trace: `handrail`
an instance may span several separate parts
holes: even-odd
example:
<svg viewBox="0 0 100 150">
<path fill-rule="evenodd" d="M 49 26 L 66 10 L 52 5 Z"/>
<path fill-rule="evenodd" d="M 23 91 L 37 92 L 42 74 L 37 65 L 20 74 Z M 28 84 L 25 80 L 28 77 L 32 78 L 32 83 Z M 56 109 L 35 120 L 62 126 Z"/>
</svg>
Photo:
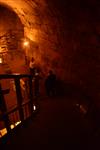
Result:
<svg viewBox="0 0 100 150">
<path fill-rule="evenodd" d="M 0 74 L 0 79 L 5 79 L 18 78 L 20 79 L 21 78 L 27 77 L 32 78 L 32 75 L 28 74 L 24 74 L 15 73 L 11 74 Z"/>
<path fill-rule="evenodd" d="M 6 115 L 8 115 L 14 112 L 20 108 L 17 106 L 16 107 L 8 111 L 3 113 L 2 115 L 1 113 L 0 119 L 1 119 Z M 22 106 L 28 105 L 30 101 L 28 101 L 24 103 L 23 102 Z"/>
<path fill-rule="evenodd" d="M 17 105 L 16 107 L 4 113 L 3 115 L 6 115 L 11 113 L 15 111 L 19 108 Z M 28 105 L 27 104 L 31 101 L 28 101 L 24 103 L 23 102 L 22 106 Z"/>
<path fill-rule="evenodd" d="M 24 120 L 25 120 L 26 116 L 25 112 L 24 107 L 28 106 L 27 109 L 29 116 L 29 117 L 32 116 L 33 112 L 34 112 L 33 109 L 33 100 L 34 102 L 33 93 L 33 89 L 32 76 L 29 74 L 23 74 L 16 73 L 12 74 L 0 74 L 0 80 L 5 79 L 13 79 L 15 84 L 15 89 L 17 101 L 17 106 L 10 110 L 7 110 L 7 107 L 5 101 L 4 93 L 4 89 L 2 89 L 2 86 L 0 82 L 0 105 L 2 113 L 1 112 L 0 118 L 3 122 L 4 120 L 5 126 L 6 127 L 8 134 L 11 129 L 10 125 L 11 123 L 10 118 L 9 120 L 9 115 L 15 113 L 17 111 L 19 114 L 19 118 L 22 124 Z M 22 79 L 23 78 L 27 78 L 28 80 L 27 79 L 28 89 L 28 97 L 27 101 L 23 103 L 22 99 L 23 99 L 20 83 L 20 79 Z"/>
</svg>

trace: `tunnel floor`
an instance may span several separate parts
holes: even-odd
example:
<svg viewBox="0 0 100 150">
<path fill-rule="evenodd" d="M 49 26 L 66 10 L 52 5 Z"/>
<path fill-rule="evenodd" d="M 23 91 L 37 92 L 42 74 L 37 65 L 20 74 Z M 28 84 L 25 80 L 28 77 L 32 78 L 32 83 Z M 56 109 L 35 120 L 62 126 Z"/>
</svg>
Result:
<svg viewBox="0 0 100 150">
<path fill-rule="evenodd" d="M 100 137 L 100 130 L 98 127 L 96 130 L 96 124 L 92 118 L 85 115 L 80 109 L 77 104 L 82 99 L 80 98 L 84 99 L 82 93 L 77 90 L 75 93 L 75 88 L 72 88 L 72 85 L 69 89 L 69 84 L 67 90 L 70 89 L 66 95 L 52 98 L 49 98 L 43 95 L 36 101 L 39 105 L 39 110 L 36 115 L 36 116 L 31 119 L 29 119 L 25 125 L 21 127 L 19 127 L 17 131 L 12 134 L 7 140 L 8 141 L 3 141 L 4 143 L 2 146 L 6 149 L 16 149 L 18 150 L 19 148 L 28 149 L 28 148 L 32 149 L 41 150 L 39 149 L 54 150 L 59 149 L 63 150 L 75 148 L 73 149 L 95 149 L 100 147 L 99 141 Z M 73 95 L 71 94 L 74 93 Z"/>
<path fill-rule="evenodd" d="M 77 99 L 70 97 L 65 96 L 63 97 L 49 98 L 45 96 L 45 97 L 38 99 L 39 109 L 36 115 L 33 119 L 29 119 L 25 126 L 21 127 L 20 126 L 18 130 L 14 135 L 13 133 L 9 139 L 8 139 L 7 143 L 5 142 L 3 146 L 8 149 L 17 149 L 21 148 L 26 149 L 34 149 L 38 150 L 43 149 L 45 150 L 58 149 L 64 150 L 68 148 L 69 149 L 73 149 L 71 148 L 78 149 L 96 149 L 100 147 L 99 141 L 100 135 L 100 133 L 99 128 L 96 132 L 94 129 L 95 129 L 95 124 L 92 119 L 88 117 L 82 112 L 79 109 L 76 105 Z"/>
</svg>

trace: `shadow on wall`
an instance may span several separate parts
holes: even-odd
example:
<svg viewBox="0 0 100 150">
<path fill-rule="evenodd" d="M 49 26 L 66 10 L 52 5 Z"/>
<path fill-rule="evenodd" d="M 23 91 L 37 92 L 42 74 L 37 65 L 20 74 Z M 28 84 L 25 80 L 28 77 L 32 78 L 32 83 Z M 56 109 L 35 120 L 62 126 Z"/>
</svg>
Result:
<svg viewBox="0 0 100 150">
<path fill-rule="evenodd" d="M 83 87 L 76 85 L 72 83 L 69 83 L 65 81 L 61 80 L 57 80 L 56 89 L 58 97 L 59 96 L 64 96 L 71 97 L 78 100 L 78 99 L 84 102 L 85 100 L 89 105 L 93 100 L 91 95 L 89 95 L 89 94 Z"/>
<path fill-rule="evenodd" d="M 71 83 L 67 83 L 67 82 L 63 80 L 59 80 L 58 78 L 56 86 L 57 93 L 60 97 L 60 95 L 63 96 L 72 96 L 72 97 L 78 94 L 79 94 L 78 87 Z"/>
</svg>

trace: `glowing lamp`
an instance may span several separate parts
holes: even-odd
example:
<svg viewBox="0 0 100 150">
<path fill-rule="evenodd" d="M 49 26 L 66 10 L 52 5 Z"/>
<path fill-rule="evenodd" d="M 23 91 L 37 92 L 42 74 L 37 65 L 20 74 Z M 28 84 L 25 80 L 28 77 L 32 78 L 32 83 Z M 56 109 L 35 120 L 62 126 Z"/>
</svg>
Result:
<svg viewBox="0 0 100 150">
<path fill-rule="evenodd" d="M 14 127 L 13 123 L 12 125 L 11 123 L 10 128 L 13 129 Z"/>
<path fill-rule="evenodd" d="M 29 44 L 28 40 L 27 42 L 26 40 L 24 43 L 24 46 L 28 46 Z"/>
<path fill-rule="evenodd" d="M 33 106 L 33 110 L 35 111 L 36 110 L 36 106 L 34 104 Z"/>
</svg>

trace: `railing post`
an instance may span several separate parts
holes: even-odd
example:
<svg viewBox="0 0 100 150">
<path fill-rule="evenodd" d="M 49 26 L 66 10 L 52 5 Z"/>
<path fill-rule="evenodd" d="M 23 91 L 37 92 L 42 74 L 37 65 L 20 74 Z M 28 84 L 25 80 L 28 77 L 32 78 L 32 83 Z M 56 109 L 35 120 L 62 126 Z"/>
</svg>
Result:
<svg viewBox="0 0 100 150">
<path fill-rule="evenodd" d="M 20 78 L 16 77 L 18 78 L 15 78 L 15 84 L 16 90 L 17 102 L 19 111 L 20 119 L 23 123 L 24 120 L 24 115 L 22 105 L 22 98 L 23 100 L 22 96 L 20 84 Z"/>
<path fill-rule="evenodd" d="M 9 118 L 7 114 L 7 110 L 5 101 L 4 97 L 3 93 L 4 94 L 0 83 L 0 108 L 2 112 L 3 116 L 3 120 L 5 124 L 5 126 L 7 130 L 8 133 L 11 129 L 10 126 L 10 122 Z"/>
<path fill-rule="evenodd" d="M 29 106 L 30 110 L 32 116 L 33 110 L 33 89 L 32 80 L 32 76 L 30 76 L 29 79 L 29 94 L 30 104 L 30 108 Z"/>
</svg>

